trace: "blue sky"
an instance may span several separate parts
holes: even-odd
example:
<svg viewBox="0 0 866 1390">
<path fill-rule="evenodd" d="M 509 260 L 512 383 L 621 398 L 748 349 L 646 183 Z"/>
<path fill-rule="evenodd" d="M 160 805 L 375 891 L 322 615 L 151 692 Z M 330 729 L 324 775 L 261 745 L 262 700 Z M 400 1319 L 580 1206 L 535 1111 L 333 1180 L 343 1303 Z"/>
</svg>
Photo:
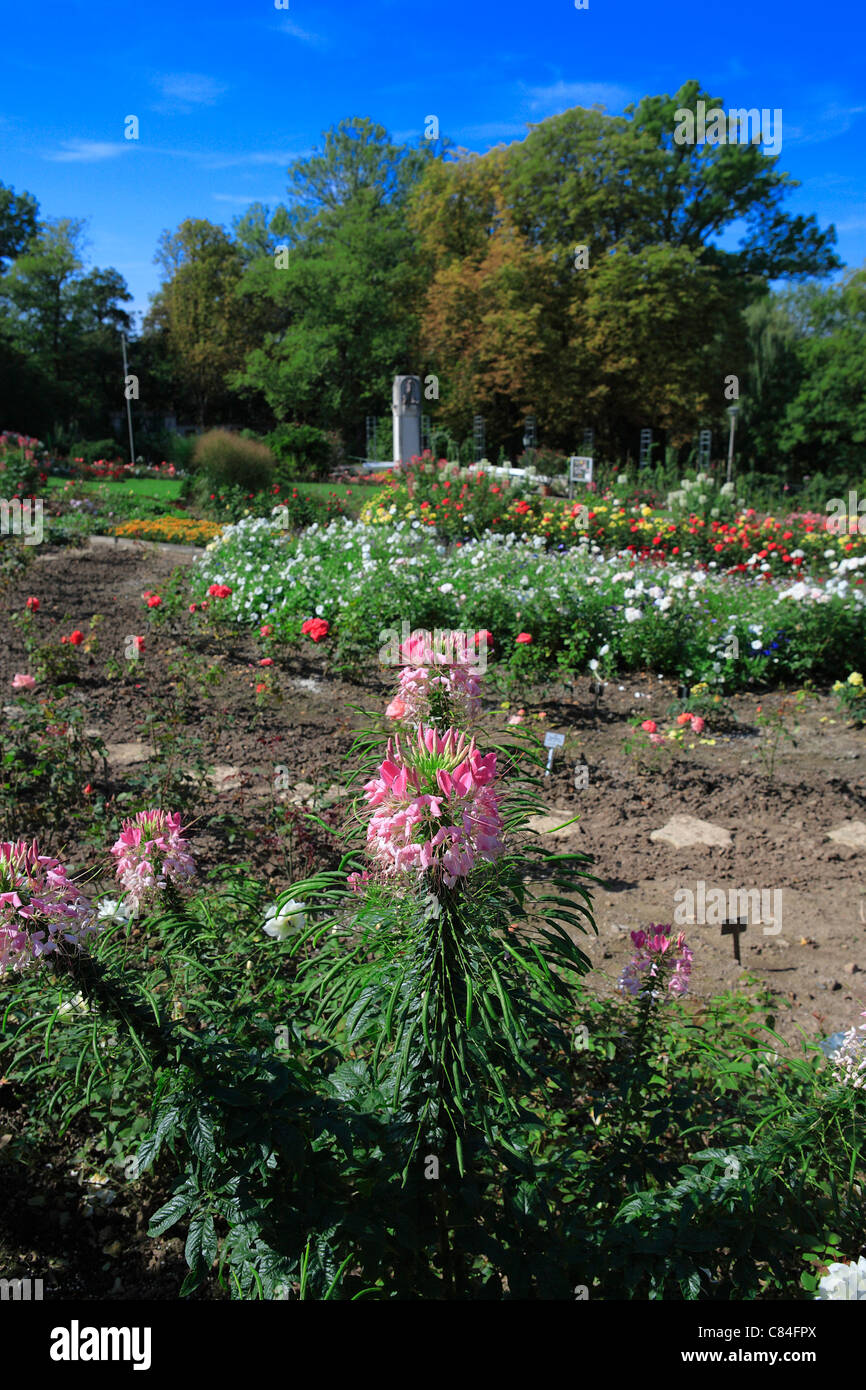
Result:
<svg viewBox="0 0 866 1390">
<path fill-rule="evenodd" d="M 573 106 L 601 103 L 613 114 L 647 94 L 672 92 L 693 77 L 728 107 L 781 108 L 784 117 L 780 167 L 802 182 L 785 206 L 837 225 L 839 254 L 850 267 L 866 262 L 866 76 L 863 9 L 852 0 L 690 3 L 589 0 L 589 9 L 577 11 L 573 0 L 363 0 L 289 0 L 289 9 L 277 9 L 273 0 L 151 0 L 124 6 L 97 0 L 40 0 L 39 5 L 7 7 L 3 21 L 5 58 L 0 101 L 0 181 L 35 194 L 45 215 L 85 218 L 92 262 L 122 272 L 142 312 L 160 276 L 152 260 L 160 232 L 191 215 L 227 224 L 253 200 L 274 205 L 285 197 L 287 163 L 320 143 L 322 131 L 346 116 L 369 115 L 402 139 L 420 137 L 426 115 L 437 114 L 442 134 L 476 151 L 524 136 L 528 124 Z M 139 117 L 140 140 L 124 140 L 124 118 Z"/>
</svg>

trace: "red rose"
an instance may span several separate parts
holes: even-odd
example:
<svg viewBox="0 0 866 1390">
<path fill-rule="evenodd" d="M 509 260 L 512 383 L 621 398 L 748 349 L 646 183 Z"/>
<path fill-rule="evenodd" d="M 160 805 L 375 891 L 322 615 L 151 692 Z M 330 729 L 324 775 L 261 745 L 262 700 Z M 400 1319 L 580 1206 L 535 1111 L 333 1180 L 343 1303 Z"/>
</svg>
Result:
<svg viewBox="0 0 866 1390">
<path fill-rule="evenodd" d="M 69 641 L 76 646 L 80 645 L 84 639 L 84 635 L 81 631 L 76 629 L 69 636 Z"/>
<path fill-rule="evenodd" d="M 146 598 L 148 608 L 154 608 L 160 606 L 162 601 L 160 595 L 152 594 Z"/>
<path fill-rule="evenodd" d="M 31 596 L 26 601 L 26 608 L 32 611 L 38 611 L 40 604 L 40 600 L 36 597 Z"/>
<path fill-rule="evenodd" d="M 533 640 L 532 635 L 523 631 L 522 633 L 518 634 L 515 639 L 516 643 L 531 644 Z"/>
</svg>

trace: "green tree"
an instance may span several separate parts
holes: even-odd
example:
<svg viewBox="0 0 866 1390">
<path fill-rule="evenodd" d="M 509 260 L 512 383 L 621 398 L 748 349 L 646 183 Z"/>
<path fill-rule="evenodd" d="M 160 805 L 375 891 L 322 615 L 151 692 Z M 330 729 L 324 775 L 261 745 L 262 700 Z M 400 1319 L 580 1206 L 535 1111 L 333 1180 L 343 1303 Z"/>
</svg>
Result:
<svg viewBox="0 0 866 1390">
<path fill-rule="evenodd" d="M 75 282 L 83 270 L 84 223 L 79 220 L 65 218 L 43 222 L 27 247 L 16 259 L 0 283 L 0 295 L 11 313 L 15 327 L 15 336 L 49 365 L 59 380 L 62 376 L 62 355 L 73 318 L 71 310 L 75 295 Z"/>
<path fill-rule="evenodd" d="M 840 265 L 832 249 L 836 232 L 819 230 L 813 218 L 791 217 L 779 206 L 795 184 L 758 145 L 677 145 L 674 136 L 677 110 L 722 104 L 690 81 L 674 96 L 648 97 L 619 118 L 579 107 L 532 127 L 526 139 L 475 158 L 429 167 L 413 200 L 413 217 L 433 267 L 424 315 L 425 334 L 442 380 L 445 422 L 457 427 L 451 403 L 474 398 L 484 413 L 515 418 L 532 401 L 546 442 L 572 448 L 581 425 L 593 423 L 611 453 L 628 449 L 640 424 L 668 431 L 674 442 L 687 443 L 698 424 L 723 420 L 725 378 L 747 370 L 746 306 L 767 293 L 768 279 L 823 275 Z M 506 221 L 511 242 L 508 314 L 514 326 L 510 400 L 490 395 L 489 368 L 461 325 L 459 281 L 471 279 L 474 304 L 501 302 L 502 266 L 484 247 L 502 238 Z M 719 237 L 740 220 L 747 228 L 737 250 L 720 250 Z M 520 327 L 535 324 L 534 351 L 526 352 Z"/>
<path fill-rule="evenodd" d="M 8 268 L 8 263 L 14 260 L 27 246 L 36 235 L 37 226 L 38 204 L 35 198 L 28 193 L 15 194 L 12 188 L 0 183 L 0 271 Z"/>
<path fill-rule="evenodd" d="M 242 318 L 236 292 L 242 273 L 242 257 L 237 245 L 223 228 L 203 219 L 185 219 L 175 233 L 163 232 L 155 258 L 164 273 L 163 284 L 153 297 L 144 326 L 145 334 L 162 337 L 181 400 L 193 413 L 200 426 L 215 421 L 231 407 L 225 378 L 242 363 L 245 344 Z"/>
<path fill-rule="evenodd" d="M 35 234 L 0 279 L 0 327 L 10 403 L 4 410 L 4 419 L 15 419 L 16 427 L 47 435 L 60 433 L 106 437 L 110 432 L 110 415 L 123 400 L 118 331 L 130 329 L 130 319 L 123 305 L 132 299 L 122 277 L 115 269 L 85 269 L 84 225 L 73 218 L 39 223 Z"/>
<path fill-rule="evenodd" d="M 864 449 L 866 445 L 866 397 L 863 390 L 866 379 L 866 267 L 849 272 L 838 284 L 829 287 L 805 286 L 792 296 L 789 308 L 805 330 L 797 339 L 796 350 L 800 369 L 796 391 L 787 408 L 780 438 L 781 449 L 791 453 L 806 467 L 849 472 L 856 481 L 864 478 Z"/>
<path fill-rule="evenodd" d="M 407 197 L 422 168 L 436 156 L 432 148 L 411 149 L 393 144 L 384 128 L 363 117 L 344 121 L 325 133 L 324 148 L 289 168 L 289 203 L 276 222 L 282 251 L 273 245 L 253 260 L 244 277 L 242 292 L 257 313 L 271 312 L 273 326 L 260 346 L 248 353 L 244 368 L 232 378 L 236 388 L 261 395 L 279 419 L 341 428 L 359 442 L 365 413 L 380 413 L 390 393 L 390 379 L 396 371 L 411 369 L 415 360 L 420 302 L 418 255 L 406 216 Z M 247 241 L 254 234 L 263 239 L 261 217 L 248 228 Z"/>
</svg>

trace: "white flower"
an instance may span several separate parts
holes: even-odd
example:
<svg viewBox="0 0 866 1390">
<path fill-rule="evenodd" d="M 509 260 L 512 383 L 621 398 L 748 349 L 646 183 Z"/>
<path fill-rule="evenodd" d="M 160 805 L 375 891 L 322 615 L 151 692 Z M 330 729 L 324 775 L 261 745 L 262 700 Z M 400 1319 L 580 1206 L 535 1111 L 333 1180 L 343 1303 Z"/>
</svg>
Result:
<svg viewBox="0 0 866 1390">
<path fill-rule="evenodd" d="M 589 663 L 589 668 L 594 671 L 598 669 L 599 663 L 597 659 L 592 659 Z"/>
<path fill-rule="evenodd" d="M 97 904 L 97 921 L 103 923 L 119 922 L 124 923 L 129 921 L 133 915 L 133 908 L 125 901 L 103 898 Z"/>
<path fill-rule="evenodd" d="M 633 623 L 641 619 L 642 615 L 642 610 L 634 607 L 626 607 L 624 610 L 624 616 L 627 623 Z"/>
<path fill-rule="evenodd" d="M 266 911 L 263 929 L 269 936 L 282 940 L 303 930 L 306 924 L 306 916 L 305 905 L 302 901 L 290 900 L 282 905 L 272 904 Z"/>
<path fill-rule="evenodd" d="M 760 640 L 753 640 L 750 644 L 752 650 L 757 651 L 761 650 L 763 645 Z"/>
<path fill-rule="evenodd" d="M 66 1022 L 73 1022 L 77 1017 L 90 1012 L 90 1006 L 82 993 L 78 992 L 69 1000 L 61 1004 L 57 1011 L 57 1018 Z"/>
<path fill-rule="evenodd" d="M 819 1300 L 832 1300 L 855 1301 L 866 1300 L 866 1257 L 861 1257 L 857 1262 L 848 1264 L 832 1262 L 828 1267 L 828 1273 L 821 1278 L 815 1298 Z"/>
<path fill-rule="evenodd" d="M 445 593 L 451 593 L 454 588 L 454 584 L 447 582 L 439 586 L 440 592 Z"/>
</svg>

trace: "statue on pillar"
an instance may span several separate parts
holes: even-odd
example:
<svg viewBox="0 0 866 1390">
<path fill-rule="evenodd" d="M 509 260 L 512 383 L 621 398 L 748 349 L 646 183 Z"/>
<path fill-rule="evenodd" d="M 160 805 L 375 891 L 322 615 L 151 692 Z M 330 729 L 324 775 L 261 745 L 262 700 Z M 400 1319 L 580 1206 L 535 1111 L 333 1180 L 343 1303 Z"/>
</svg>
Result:
<svg viewBox="0 0 866 1390">
<path fill-rule="evenodd" d="M 392 407 L 394 434 L 394 463 L 400 465 L 408 465 L 412 458 L 421 455 L 421 381 L 419 376 L 407 374 L 395 377 L 392 394 Z"/>
</svg>

